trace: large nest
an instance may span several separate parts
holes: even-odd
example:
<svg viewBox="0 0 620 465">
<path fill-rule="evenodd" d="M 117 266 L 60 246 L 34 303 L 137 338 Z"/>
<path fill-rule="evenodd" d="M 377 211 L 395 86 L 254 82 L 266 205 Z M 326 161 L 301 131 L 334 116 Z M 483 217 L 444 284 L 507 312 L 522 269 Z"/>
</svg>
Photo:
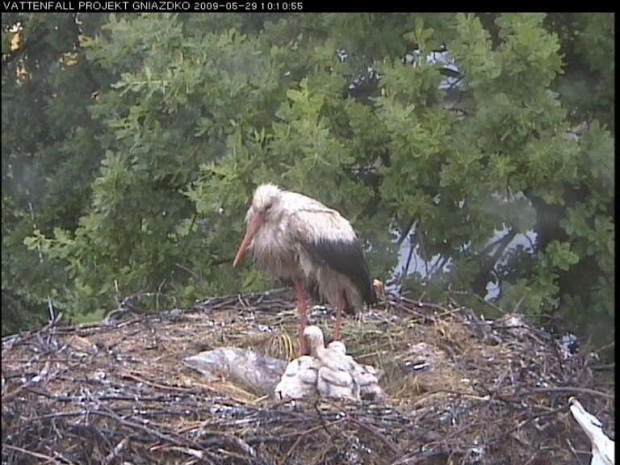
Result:
<svg viewBox="0 0 620 465">
<path fill-rule="evenodd" d="M 298 322 L 291 293 L 284 289 L 261 294 L 211 298 L 188 310 L 171 310 L 148 316 L 129 312 L 101 323 L 63 326 L 57 323 L 2 339 L 2 457 L 5 464 L 50 463 L 93 464 L 295 463 L 424 464 L 573 464 L 589 462 L 589 441 L 568 412 L 568 397 L 575 396 L 605 424 L 605 433 L 614 438 L 614 388 L 611 381 L 603 382 L 601 372 L 593 370 L 594 357 L 585 347 L 573 355 L 549 335 L 530 326 L 515 314 L 493 322 L 478 319 L 469 309 L 426 304 L 391 295 L 383 305 L 346 321 L 344 335 L 350 353 L 361 363 L 374 365 L 386 372 L 380 382 L 389 399 L 383 404 L 355 404 L 321 400 L 279 401 L 254 390 L 253 386 L 234 384 L 228 379 L 209 380 L 183 363 L 183 358 L 223 346 L 239 347 L 287 360 L 295 357 Z M 309 319 L 330 334 L 334 311 L 316 306 Z"/>
</svg>

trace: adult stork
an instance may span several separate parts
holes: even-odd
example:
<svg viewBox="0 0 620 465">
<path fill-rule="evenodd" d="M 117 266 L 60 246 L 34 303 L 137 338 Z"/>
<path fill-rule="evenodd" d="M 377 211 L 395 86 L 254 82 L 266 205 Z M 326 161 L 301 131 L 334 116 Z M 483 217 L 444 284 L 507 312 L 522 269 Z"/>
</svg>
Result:
<svg viewBox="0 0 620 465">
<path fill-rule="evenodd" d="M 307 349 L 303 334 L 307 321 L 307 289 L 318 289 L 320 293 L 337 311 L 336 327 L 334 333 L 334 340 L 340 340 L 342 312 L 350 313 L 368 303 L 374 303 L 376 299 L 360 244 L 351 224 L 335 210 L 329 208 L 316 200 L 301 194 L 283 190 L 273 184 L 261 184 L 256 190 L 246 216 L 247 230 L 234 259 L 234 267 L 239 263 L 248 249 L 252 250 L 255 263 L 276 278 L 292 284 L 295 290 L 300 318 L 300 354 L 307 354 Z"/>
</svg>

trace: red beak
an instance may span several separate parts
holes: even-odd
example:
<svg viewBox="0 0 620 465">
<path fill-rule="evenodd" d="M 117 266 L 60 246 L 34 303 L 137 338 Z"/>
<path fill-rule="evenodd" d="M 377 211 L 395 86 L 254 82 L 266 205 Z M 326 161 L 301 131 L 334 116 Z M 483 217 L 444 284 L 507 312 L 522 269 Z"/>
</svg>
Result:
<svg viewBox="0 0 620 465">
<path fill-rule="evenodd" d="M 241 260 L 245 254 L 259 228 L 263 225 L 264 221 L 264 216 L 259 213 L 255 213 L 250 220 L 247 227 L 246 233 L 238 249 L 233 263 L 233 267 L 236 267 Z"/>
</svg>

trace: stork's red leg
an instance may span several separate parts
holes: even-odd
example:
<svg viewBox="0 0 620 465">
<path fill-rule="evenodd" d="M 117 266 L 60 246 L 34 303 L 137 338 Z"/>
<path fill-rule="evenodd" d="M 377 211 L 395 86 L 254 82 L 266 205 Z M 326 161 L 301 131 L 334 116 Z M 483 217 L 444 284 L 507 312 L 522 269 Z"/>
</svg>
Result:
<svg viewBox="0 0 620 465">
<path fill-rule="evenodd" d="M 346 306 L 346 299 L 344 291 L 340 291 L 338 303 L 336 310 L 337 314 L 336 321 L 336 326 L 334 334 L 334 340 L 341 341 L 341 327 L 342 313 Z"/>
<path fill-rule="evenodd" d="M 297 356 L 308 355 L 309 353 L 304 335 L 304 331 L 308 321 L 307 318 L 307 304 L 308 300 L 305 288 L 302 282 L 295 280 L 294 282 L 294 286 L 297 302 L 298 310 L 300 314 L 300 322 L 299 345 L 299 352 Z"/>
</svg>

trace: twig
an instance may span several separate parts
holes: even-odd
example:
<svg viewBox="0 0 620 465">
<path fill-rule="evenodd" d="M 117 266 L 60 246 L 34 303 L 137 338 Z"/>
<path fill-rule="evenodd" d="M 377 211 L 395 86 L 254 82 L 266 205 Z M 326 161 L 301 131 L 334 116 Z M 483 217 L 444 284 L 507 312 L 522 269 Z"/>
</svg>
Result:
<svg viewBox="0 0 620 465">
<path fill-rule="evenodd" d="M 452 309 L 448 309 L 445 307 L 441 305 L 428 302 L 415 301 L 411 299 L 404 297 L 401 298 L 402 301 L 410 303 L 417 306 L 418 307 L 425 307 L 432 308 L 440 310 L 442 310 L 442 312 L 448 312 L 448 313 L 452 312 Z"/>
<path fill-rule="evenodd" d="M 349 417 L 348 420 L 352 423 L 361 428 L 365 430 L 369 433 L 377 438 L 390 450 L 393 455 L 398 456 L 402 456 L 402 451 L 396 446 L 380 432 L 372 426 L 364 423 L 354 418 Z"/>
<path fill-rule="evenodd" d="M 429 277 L 428 262 L 428 258 L 425 247 L 424 242 L 423 235 L 423 231 L 418 231 L 417 227 L 416 229 L 416 235 L 419 239 L 418 240 L 420 245 L 420 249 L 422 253 L 422 258 L 424 262 L 425 270 L 425 278 Z"/>
<path fill-rule="evenodd" d="M 28 455 L 41 459 L 45 460 L 49 462 L 57 464 L 62 464 L 58 460 L 50 456 L 39 453 L 8 444 L 3 443 L 1 447 L 9 449 Z"/>
<path fill-rule="evenodd" d="M 415 248 L 413 244 L 410 244 L 410 246 L 405 266 L 403 270 L 403 272 L 401 276 L 401 281 L 405 279 L 408 276 L 409 272 L 410 263 L 413 255 L 414 249 Z"/>
<path fill-rule="evenodd" d="M 121 376 L 123 378 L 130 379 L 161 389 L 179 392 L 196 392 L 190 388 L 185 388 L 173 386 L 164 385 L 147 380 L 131 373 L 122 373 Z"/>
<path fill-rule="evenodd" d="M 609 363 L 611 364 L 594 365 L 590 367 L 594 371 L 614 371 L 615 369 L 615 363 Z"/>
<path fill-rule="evenodd" d="M 578 455 L 569 438 L 565 438 L 566 442 L 570 450 L 574 457 L 577 461 L 577 463 L 580 463 L 580 459 Z"/>
<path fill-rule="evenodd" d="M 35 383 L 31 380 L 28 381 L 14 390 L 2 396 L 2 399 L 3 403 L 7 403 L 11 401 L 16 397 L 24 390 L 28 388 L 34 384 Z"/>
<path fill-rule="evenodd" d="M 456 291 L 452 290 L 451 289 L 450 294 L 459 295 L 465 295 L 473 297 L 477 299 L 482 303 L 494 309 L 503 315 L 507 312 L 494 304 L 492 302 L 488 301 L 479 295 L 475 293 L 467 291 Z"/>
<path fill-rule="evenodd" d="M 91 410 L 87 412 L 90 415 L 96 415 L 106 417 L 114 420 L 126 427 L 137 429 L 163 441 L 179 445 L 184 445 L 192 447 L 196 447 L 196 444 L 182 437 L 178 438 L 175 438 L 171 436 L 160 432 L 137 423 L 126 420 L 114 413 L 95 410 Z"/>
<path fill-rule="evenodd" d="M 222 438 L 227 442 L 232 445 L 236 447 L 244 453 L 264 464 L 271 465 L 275 463 L 272 459 L 261 454 L 246 442 L 240 438 L 236 436 L 227 434 L 221 434 Z"/>
<path fill-rule="evenodd" d="M 321 424 L 313 427 L 307 430 L 300 432 L 296 432 L 288 434 L 282 435 L 281 438 L 288 437 L 294 435 L 298 435 L 298 437 L 294 444 L 289 449 L 282 460 L 283 464 L 287 463 L 289 458 L 300 443 L 302 439 L 312 432 L 323 429 L 327 426 L 332 426 L 336 424 L 344 421 L 344 418 L 341 418 L 325 425 Z"/>
<path fill-rule="evenodd" d="M 570 386 L 561 386 L 559 387 L 539 388 L 535 388 L 531 389 L 531 393 L 537 393 L 560 392 L 578 392 L 602 397 L 610 399 L 615 399 L 615 395 L 613 395 L 603 392 L 587 388 L 574 387 Z"/>
<path fill-rule="evenodd" d="M 175 266 L 176 266 L 181 269 L 182 269 L 190 274 L 202 285 L 204 289 L 208 289 L 208 283 L 200 276 L 192 270 L 179 263 L 176 263 Z"/>
<path fill-rule="evenodd" d="M 122 450 L 126 445 L 128 441 L 128 438 L 125 438 L 120 441 L 108 455 L 104 458 L 103 465 L 107 465 L 111 463 L 120 453 Z"/>
<path fill-rule="evenodd" d="M 414 219 L 411 219 L 403 229 L 401 235 L 398 239 L 396 243 L 397 247 L 400 247 L 406 238 L 408 237 L 411 230 L 414 225 L 415 221 Z"/>
</svg>

